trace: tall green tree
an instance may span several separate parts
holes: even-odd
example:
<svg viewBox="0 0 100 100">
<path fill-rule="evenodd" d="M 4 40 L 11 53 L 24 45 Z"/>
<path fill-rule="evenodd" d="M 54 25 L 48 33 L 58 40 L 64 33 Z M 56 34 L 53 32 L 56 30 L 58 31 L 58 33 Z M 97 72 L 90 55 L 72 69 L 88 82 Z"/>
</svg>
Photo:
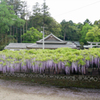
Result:
<svg viewBox="0 0 100 100">
<path fill-rule="evenodd" d="M 66 39 L 67 33 L 68 29 L 67 31 L 68 24 L 64 19 L 60 24 L 62 25 L 61 30 L 62 36 L 64 41 Z"/>
<path fill-rule="evenodd" d="M 0 33 L 2 34 L 3 32 L 3 34 L 9 31 L 9 26 L 15 25 L 14 24 L 15 22 L 18 18 L 15 14 L 13 10 L 13 7 L 8 5 L 4 0 L 2 0 L 0 4 Z"/>
<path fill-rule="evenodd" d="M 47 34 L 50 34 L 50 32 L 54 34 L 58 37 L 60 37 L 61 29 L 61 24 L 58 23 L 55 19 L 51 17 L 47 17 L 47 22 L 46 22 L 48 26 L 46 27 L 48 27 L 46 31 L 48 31 Z"/>
<path fill-rule="evenodd" d="M 92 29 L 92 26 L 87 23 L 82 27 L 82 30 L 80 32 L 81 36 L 79 41 L 85 44 L 87 44 L 87 42 L 85 38 L 86 36 L 86 32 L 87 34 L 88 30 Z"/>
<path fill-rule="evenodd" d="M 100 29 L 100 20 L 96 20 L 94 23 L 94 25 L 97 25 Z"/>
<path fill-rule="evenodd" d="M 75 23 L 74 24 L 71 20 L 68 22 L 67 23 L 64 19 L 61 23 L 62 26 L 61 33 L 64 40 L 77 41 L 78 41 L 79 37 L 78 33 L 78 29 Z"/>
<path fill-rule="evenodd" d="M 30 24 L 30 27 L 36 27 L 34 28 L 38 29 L 38 31 L 41 31 L 41 27 L 43 24 L 43 17 L 40 6 L 38 2 L 36 2 L 36 3 L 33 7 L 33 14 L 34 15 L 30 16 L 29 24 L 30 22 L 29 26 Z"/>
<path fill-rule="evenodd" d="M 98 26 L 94 26 L 92 29 L 88 30 L 88 31 L 85 38 L 87 41 L 94 42 L 100 42 L 100 28 Z"/>
<path fill-rule="evenodd" d="M 15 13 L 18 17 L 19 18 L 21 19 L 15 21 L 17 22 L 12 26 L 11 25 L 10 34 L 12 34 L 15 38 L 16 36 L 17 42 L 21 42 L 22 41 L 21 34 L 25 33 L 22 31 L 24 31 L 23 27 L 24 29 L 25 20 L 24 22 L 25 18 L 24 20 L 26 14 L 25 10 L 26 10 L 27 5 L 25 1 L 17 0 L 7 0 L 8 5 L 14 6 L 13 7 L 13 9 Z M 22 21 L 22 19 L 23 19 L 23 20 Z"/>
<path fill-rule="evenodd" d="M 76 23 L 76 27 L 78 36 L 78 40 L 76 41 L 79 41 L 81 37 L 81 33 L 82 27 L 85 25 L 79 22 L 77 25 Z"/>
<path fill-rule="evenodd" d="M 4 48 L 4 45 L 8 44 L 9 42 L 6 41 L 9 40 L 8 38 L 10 38 L 10 40 L 13 39 L 11 40 L 15 40 L 14 37 L 11 36 L 12 34 L 9 34 L 9 32 L 11 28 L 11 26 L 15 25 L 16 22 L 20 22 L 18 24 L 22 25 L 24 22 L 24 20 L 21 20 L 16 14 L 15 16 L 15 12 L 13 10 L 13 6 L 9 5 L 8 4 L 6 0 L 1 0 L 0 5 L 0 38 L 1 42 L 0 43 L 0 48 L 2 44 Z M 10 35 L 10 37 L 8 36 Z"/>
<path fill-rule="evenodd" d="M 39 3 L 36 3 L 33 7 L 33 14 L 34 15 L 30 16 L 29 21 L 29 28 L 32 27 L 36 28 L 38 31 L 42 31 L 43 29 L 42 30 L 41 26 L 45 26 L 46 27 L 45 30 L 45 34 L 47 35 L 51 33 L 52 33 L 59 37 L 61 29 L 61 25 L 54 20 L 55 19 L 51 17 L 49 11 L 48 12 L 49 9 L 47 5 L 45 3 L 41 6 L 40 7 Z"/>
<path fill-rule="evenodd" d="M 84 26 L 87 22 L 87 24 L 92 25 L 91 21 L 88 19 L 87 18 L 84 22 Z"/>
</svg>

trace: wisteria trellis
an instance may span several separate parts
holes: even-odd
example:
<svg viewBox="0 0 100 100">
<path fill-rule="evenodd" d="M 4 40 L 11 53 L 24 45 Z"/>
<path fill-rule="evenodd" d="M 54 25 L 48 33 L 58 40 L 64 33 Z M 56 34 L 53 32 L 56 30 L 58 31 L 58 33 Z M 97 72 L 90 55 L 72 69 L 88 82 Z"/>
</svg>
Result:
<svg viewBox="0 0 100 100">
<path fill-rule="evenodd" d="M 6 50 L 0 51 L 0 71 L 4 73 L 9 72 L 9 73 L 22 72 L 28 72 L 30 71 L 36 73 L 44 73 L 46 69 L 50 69 L 51 68 L 55 70 L 56 73 L 59 68 L 59 70 L 63 70 L 66 74 L 70 74 L 70 72 L 79 72 L 83 74 L 87 73 L 86 72 L 86 70 L 84 70 L 90 66 L 94 67 L 92 66 L 95 64 L 99 69 L 100 65 L 100 49 L 98 48 L 94 48 L 86 50 L 79 50 L 68 48 L 58 48 L 60 49 L 52 50 L 47 49 L 43 50 L 42 49 L 36 50 L 35 49 L 27 50 L 14 51 Z"/>
</svg>

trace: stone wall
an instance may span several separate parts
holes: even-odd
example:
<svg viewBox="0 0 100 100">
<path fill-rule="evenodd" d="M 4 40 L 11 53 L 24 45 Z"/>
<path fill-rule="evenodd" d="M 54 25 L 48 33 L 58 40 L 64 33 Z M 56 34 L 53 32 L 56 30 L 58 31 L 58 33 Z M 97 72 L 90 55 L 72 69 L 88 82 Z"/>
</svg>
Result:
<svg viewBox="0 0 100 100">
<path fill-rule="evenodd" d="M 43 75 L 39 74 L 27 73 L 16 73 L 12 74 L 10 73 L 6 73 L 4 74 L 0 74 L 0 77 L 5 77 L 3 76 L 12 77 L 21 77 L 25 78 L 23 77 L 30 78 L 35 78 L 33 77 L 38 78 L 38 77 L 43 78 L 49 78 L 60 79 L 64 79 L 72 81 L 100 81 L 100 76 L 96 76 L 82 75 L 72 75 L 74 76 L 66 75 L 49 75 L 41 74 Z"/>
</svg>

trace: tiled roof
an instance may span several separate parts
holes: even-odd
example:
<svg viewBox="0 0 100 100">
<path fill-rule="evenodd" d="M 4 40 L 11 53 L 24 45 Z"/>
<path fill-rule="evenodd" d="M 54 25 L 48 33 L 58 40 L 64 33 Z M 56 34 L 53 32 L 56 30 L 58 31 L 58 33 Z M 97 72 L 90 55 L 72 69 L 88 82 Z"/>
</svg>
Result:
<svg viewBox="0 0 100 100">
<path fill-rule="evenodd" d="M 75 48 L 78 46 L 80 46 L 79 42 L 75 41 L 76 42 L 68 41 L 64 41 L 60 39 L 51 33 L 51 34 L 44 38 L 44 40 L 47 40 L 45 41 L 44 42 L 44 48 L 53 49 L 64 47 Z M 38 43 L 11 43 L 4 48 L 7 49 L 26 49 L 29 48 L 27 49 L 31 48 L 35 48 L 33 49 L 38 48 L 36 49 L 41 48 L 42 50 L 43 44 L 42 46 L 43 40 L 43 39 L 40 40 L 36 42 Z M 50 36 L 52 36 L 54 40 L 53 41 L 51 37 L 51 41 L 49 40 L 50 38 Z"/>
<path fill-rule="evenodd" d="M 64 41 L 60 39 L 51 33 L 51 34 L 44 38 L 44 41 L 50 37 L 51 36 L 53 36 L 57 41 L 55 42 L 64 42 Z M 43 41 L 43 39 L 42 39 L 38 41 L 36 42 L 38 43 L 42 43 Z M 56 41 L 51 41 L 54 42 Z M 50 40 L 49 42 L 51 42 Z"/>
<path fill-rule="evenodd" d="M 52 44 L 48 45 L 46 45 L 45 43 L 44 48 L 49 49 L 54 49 L 63 47 L 76 48 L 76 45 L 50 45 Z M 31 45 L 27 46 L 27 48 L 31 49 L 33 48 L 40 49 L 38 48 L 42 49 L 44 47 L 42 46 L 44 45 L 40 44 L 33 45 L 35 44 Z"/>
<path fill-rule="evenodd" d="M 19 48 L 23 49 L 26 49 L 26 46 L 34 44 L 32 43 L 11 43 L 5 47 L 5 49 L 9 49 L 16 48 L 21 49 Z"/>
<path fill-rule="evenodd" d="M 67 43 L 67 41 L 60 41 L 62 42 L 58 41 L 44 41 L 44 43 L 53 44 L 57 43 L 58 44 Z M 37 43 L 43 43 L 43 41 L 37 41 Z"/>
<path fill-rule="evenodd" d="M 74 41 L 74 42 L 77 46 L 81 46 L 79 42 L 78 41 Z"/>
</svg>

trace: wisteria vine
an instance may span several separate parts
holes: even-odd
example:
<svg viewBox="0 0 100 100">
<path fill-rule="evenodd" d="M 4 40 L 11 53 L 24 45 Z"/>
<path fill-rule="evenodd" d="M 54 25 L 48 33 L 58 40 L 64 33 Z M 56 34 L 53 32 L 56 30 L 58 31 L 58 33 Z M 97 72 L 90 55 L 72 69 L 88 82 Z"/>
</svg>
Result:
<svg viewBox="0 0 100 100">
<path fill-rule="evenodd" d="M 100 68 L 100 49 L 98 48 L 93 48 L 86 50 L 79 50 L 68 48 L 58 48 L 60 49 L 52 50 L 46 49 L 44 50 L 40 49 L 36 50 L 34 49 L 28 50 L 24 50 L 16 51 L 6 50 L 0 51 L 0 72 L 6 73 L 6 72 L 10 73 L 21 72 L 26 72 L 41 73 L 45 73 L 46 69 L 53 69 L 54 73 L 63 72 L 66 74 L 75 73 L 73 72 L 78 72 L 82 74 L 85 74 L 86 72 L 86 68 L 91 67 L 89 66 L 93 67 L 94 65 Z"/>
</svg>

